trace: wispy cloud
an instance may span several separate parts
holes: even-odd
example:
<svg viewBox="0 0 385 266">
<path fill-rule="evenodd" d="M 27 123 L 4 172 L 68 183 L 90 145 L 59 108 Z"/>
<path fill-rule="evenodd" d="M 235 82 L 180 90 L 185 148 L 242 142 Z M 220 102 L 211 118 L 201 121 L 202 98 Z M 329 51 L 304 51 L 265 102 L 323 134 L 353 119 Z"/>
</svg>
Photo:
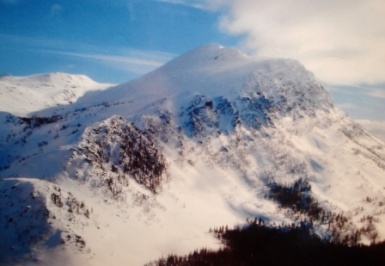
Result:
<svg viewBox="0 0 385 266">
<path fill-rule="evenodd" d="M 336 0 L 332 1 L 300 0 L 289 1 L 285 0 L 214 0 L 218 8 L 222 6 L 223 15 L 220 23 L 222 28 L 231 33 L 246 36 L 244 46 L 256 55 L 272 57 L 286 57 L 298 59 L 318 77 L 324 81 L 335 84 L 379 83 L 385 81 L 385 71 L 383 65 L 385 61 L 385 2 L 381 0 Z"/>
<path fill-rule="evenodd" d="M 344 103 L 337 105 L 344 110 L 356 110 L 360 107 L 358 105 L 351 103 Z"/>
<path fill-rule="evenodd" d="M 356 120 L 356 122 L 360 124 L 370 133 L 376 137 L 381 140 L 385 143 L 385 121 L 379 121 L 361 120 Z"/>
<path fill-rule="evenodd" d="M 82 58 L 89 60 L 93 60 L 99 63 L 111 65 L 115 67 L 120 69 L 129 71 L 138 74 L 143 74 L 162 65 L 171 59 L 173 55 L 163 53 L 151 52 L 140 51 L 136 50 L 138 56 L 113 55 L 85 53 L 56 51 L 53 50 L 49 51 L 40 51 L 46 53 L 50 53 L 58 55 Z M 131 54 L 136 52 L 130 51 Z"/>
<path fill-rule="evenodd" d="M 211 9 L 207 2 L 209 1 L 201 0 L 156 0 L 154 1 L 161 2 L 170 4 L 181 5 L 186 6 L 198 9 L 206 10 L 210 10 Z"/>
<path fill-rule="evenodd" d="M 380 98 L 385 99 L 385 88 L 373 88 L 375 89 L 370 89 L 368 93 L 368 95 L 376 98 Z"/>
<path fill-rule="evenodd" d="M 64 10 L 62 6 L 58 4 L 53 4 L 51 7 L 49 16 L 50 15 L 52 17 L 54 17 L 60 15 L 63 11 Z"/>
<path fill-rule="evenodd" d="M 0 45 L 5 48 L 11 48 L 16 47 L 16 48 L 20 46 L 28 48 L 34 47 L 35 48 L 49 48 L 53 47 L 57 49 L 64 49 L 70 47 L 69 45 L 73 45 L 61 40 L 45 38 L 41 38 L 22 36 L 16 35 L 0 34 Z"/>
<path fill-rule="evenodd" d="M 338 107 L 339 107 L 350 115 L 353 119 L 366 119 L 368 118 L 376 120 L 380 120 L 385 121 L 384 112 L 385 114 L 385 107 L 384 103 L 385 93 L 385 84 L 381 84 L 370 85 L 364 84 L 353 86 L 327 86 L 331 93 Z"/>
<path fill-rule="evenodd" d="M 19 0 L 0 0 L 0 3 L 3 4 L 17 4 L 21 1 Z"/>
<path fill-rule="evenodd" d="M 102 49 L 99 47 L 82 43 L 72 43 L 60 40 L 6 35 L 0 35 L 0 41 L 1 47 L 9 49 L 18 49 L 19 45 L 25 51 L 44 54 L 50 54 L 58 56 L 81 58 L 85 61 L 91 61 L 97 64 L 107 65 L 108 67 L 117 69 L 132 73 L 136 76 L 146 73 L 160 66 L 175 57 L 175 54 L 129 48 L 113 47 L 106 47 Z"/>
</svg>

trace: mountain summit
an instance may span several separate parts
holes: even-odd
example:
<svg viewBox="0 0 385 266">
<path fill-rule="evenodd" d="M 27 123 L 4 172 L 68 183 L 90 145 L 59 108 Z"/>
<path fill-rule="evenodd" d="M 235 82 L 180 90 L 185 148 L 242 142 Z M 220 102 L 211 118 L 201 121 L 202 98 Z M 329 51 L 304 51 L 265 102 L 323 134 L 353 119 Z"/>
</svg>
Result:
<svg viewBox="0 0 385 266">
<path fill-rule="evenodd" d="M 10 111 L 1 113 L 0 146 L 0 228 L 3 240 L 0 246 L 0 261 L 10 263 L 23 259 L 49 264 L 55 258 L 65 258 L 69 264 L 94 265 L 117 264 L 123 261 L 131 265 L 141 265 L 168 253 L 183 254 L 200 247 L 216 248 L 218 244 L 207 231 L 216 226 L 243 224 L 246 220 L 255 218 L 272 223 L 299 224 L 307 221 L 318 236 L 333 242 L 368 243 L 384 239 L 385 194 L 385 145 L 371 136 L 335 107 L 329 93 L 299 62 L 283 59 L 254 59 L 235 49 L 209 44 L 184 54 L 150 73 L 135 80 L 102 90 L 89 91 L 71 103 L 39 110 L 24 116 Z"/>
<path fill-rule="evenodd" d="M 119 99 L 129 99 L 135 96 L 149 100 L 165 98 L 174 98 L 184 95 L 180 98 L 187 98 L 185 94 L 203 94 L 210 97 L 224 97 L 231 100 L 240 96 L 252 96 L 259 94 L 278 103 L 285 99 L 290 106 L 299 101 L 310 104 L 317 108 L 329 108 L 332 103 L 329 95 L 308 71 L 297 61 L 285 59 L 272 59 L 256 60 L 233 48 L 225 48 L 219 45 L 212 44 L 197 48 L 180 56 L 152 72 L 134 81 L 122 84 L 113 89 L 106 92 L 100 97 L 89 96 L 98 101 L 115 101 Z M 83 100 L 78 103 L 83 104 Z"/>
</svg>

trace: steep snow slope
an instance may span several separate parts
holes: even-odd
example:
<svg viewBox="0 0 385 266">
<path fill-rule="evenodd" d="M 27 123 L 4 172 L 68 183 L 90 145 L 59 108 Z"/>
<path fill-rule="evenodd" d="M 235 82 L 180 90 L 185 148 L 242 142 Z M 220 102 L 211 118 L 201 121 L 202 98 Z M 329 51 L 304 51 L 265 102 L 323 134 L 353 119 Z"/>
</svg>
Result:
<svg viewBox="0 0 385 266">
<path fill-rule="evenodd" d="M 74 102 L 88 91 L 105 89 L 106 88 L 112 86 L 112 84 L 100 84 L 83 75 L 73 75 L 62 73 L 49 73 L 51 74 L 33 75 L 34 76 L 20 77 L 6 76 L 0 77 L 0 111 L 9 112 L 15 115 L 25 116 L 29 113 L 43 109 L 52 106 L 69 104 Z"/>
<path fill-rule="evenodd" d="M 385 208 L 385 148 L 383 143 L 373 138 L 336 108 L 326 90 L 298 62 L 290 60 L 253 60 L 237 50 L 214 45 L 209 45 L 192 50 L 154 71 L 136 80 L 102 91 L 88 92 L 71 105 L 50 108 L 33 113 L 30 118 L 19 118 L 8 113 L 1 113 L 0 146 L 0 167 L 2 204 L 0 218 L 7 235 L 3 258 L 10 260 L 26 255 L 42 264 L 49 264 L 53 256 L 63 259 L 63 264 L 93 265 L 118 264 L 141 265 L 168 253 L 182 254 L 203 246 L 215 248 L 218 244 L 207 231 L 214 226 L 235 225 L 255 216 L 277 223 L 299 222 L 304 219 L 312 220 L 317 233 L 329 239 L 351 239 L 352 233 L 359 232 L 363 243 L 385 238 L 384 224 Z M 19 243 L 18 234 L 32 216 L 38 216 L 41 222 L 25 241 Z M 301 198 L 298 202 L 279 202 L 277 191 L 297 191 Z M 35 192 L 42 195 L 37 202 L 27 197 Z M 25 192 L 13 193 L 16 182 Z M 80 208 L 70 207 L 74 197 Z M 6 206 L 17 206 L 15 210 Z M 89 210 L 87 218 L 84 210 Z"/>
</svg>

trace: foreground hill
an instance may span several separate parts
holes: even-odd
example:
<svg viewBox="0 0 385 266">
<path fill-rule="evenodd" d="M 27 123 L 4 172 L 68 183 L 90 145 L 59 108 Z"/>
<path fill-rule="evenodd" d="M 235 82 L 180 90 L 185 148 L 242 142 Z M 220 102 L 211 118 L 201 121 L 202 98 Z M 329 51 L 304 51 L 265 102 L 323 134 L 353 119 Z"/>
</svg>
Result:
<svg viewBox="0 0 385 266">
<path fill-rule="evenodd" d="M 0 145 L 0 227 L 5 240 L 1 244 L 0 260 L 10 262 L 23 260 L 46 264 L 63 261 L 63 265 L 95 265 L 116 264 L 141 265 L 168 253 L 183 254 L 201 247 L 216 248 L 219 244 L 208 231 L 214 227 L 244 223 L 248 219 L 256 218 L 273 223 L 298 224 L 306 220 L 311 222 L 314 232 L 323 239 L 350 244 L 379 241 L 385 238 L 384 222 L 385 210 L 385 145 L 370 135 L 335 107 L 328 93 L 314 77 L 296 61 L 279 59 L 255 60 L 236 50 L 214 45 L 208 45 L 192 50 L 139 79 L 100 91 L 88 92 L 72 104 L 44 109 L 25 116 L 5 112 L 1 114 Z"/>
</svg>

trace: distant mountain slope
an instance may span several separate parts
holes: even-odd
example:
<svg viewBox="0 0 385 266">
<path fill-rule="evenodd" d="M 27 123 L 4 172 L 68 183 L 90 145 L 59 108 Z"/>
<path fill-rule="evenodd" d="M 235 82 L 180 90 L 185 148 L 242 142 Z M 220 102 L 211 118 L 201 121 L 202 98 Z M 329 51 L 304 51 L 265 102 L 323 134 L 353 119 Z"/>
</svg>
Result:
<svg viewBox="0 0 385 266">
<path fill-rule="evenodd" d="M 62 73 L 50 73 L 52 74 L 32 75 L 34 76 L 20 77 L 6 76 L 0 77 L 0 111 L 10 112 L 10 113 L 21 116 L 25 116 L 29 113 L 47 108 L 52 106 L 69 104 L 74 102 L 88 91 L 99 90 L 112 86 L 112 84 L 100 84 L 83 75 L 73 75 Z"/>
<path fill-rule="evenodd" d="M 0 194 L 5 199 L 1 201 L 0 221 L 8 237 L 3 260 L 17 260 L 23 254 L 44 264 L 49 262 L 49 252 L 79 265 L 93 265 L 118 264 L 140 265 L 170 253 L 182 254 L 201 247 L 215 248 L 218 244 L 207 231 L 212 227 L 244 223 L 246 219 L 254 217 L 279 224 L 311 221 L 315 234 L 331 241 L 347 240 L 368 243 L 385 238 L 385 146 L 336 108 L 329 94 L 303 66 L 294 60 L 274 59 L 254 60 L 237 50 L 215 45 L 207 45 L 190 51 L 141 78 L 103 90 L 88 92 L 72 104 L 47 108 L 24 117 L 13 113 L 0 113 L 0 144 Z M 41 225 L 28 239 L 18 244 L 19 229 L 34 215 L 40 217 Z M 37 191 L 42 195 L 37 202 L 27 197 Z M 18 187 L 23 188 L 23 194 L 12 192 Z M 53 244 L 46 244 L 51 239 L 61 239 Z M 78 202 L 79 207 L 70 207 L 74 201 Z M 89 217 L 85 217 L 85 210 L 89 210 Z"/>
</svg>

